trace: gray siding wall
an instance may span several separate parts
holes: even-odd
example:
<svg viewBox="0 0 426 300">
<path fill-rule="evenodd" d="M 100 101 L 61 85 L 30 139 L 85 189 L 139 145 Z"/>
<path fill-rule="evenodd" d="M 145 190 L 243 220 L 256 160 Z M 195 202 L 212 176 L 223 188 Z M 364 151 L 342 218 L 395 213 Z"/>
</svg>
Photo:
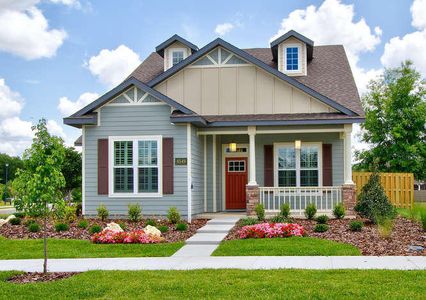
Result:
<svg viewBox="0 0 426 300">
<path fill-rule="evenodd" d="M 293 142 L 298 139 L 307 142 L 319 142 L 332 144 L 333 185 L 338 186 L 344 183 L 344 175 L 343 166 L 344 159 L 343 140 L 340 139 L 338 133 L 304 133 L 302 134 L 260 134 L 256 135 L 256 179 L 259 186 L 264 186 L 264 145 L 270 145 L 281 142 Z M 218 211 L 226 209 L 222 205 L 222 200 L 223 196 L 222 189 L 222 183 L 224 166 L 224 162 L 222 158 L 222 145 L 232 142 L 239 144 L 249 144 L 249 139 L 248 135 L 217 135 L 216 162 L 216 198 Z M 213 136 L 207 136 L 207 206 L 209 212 L 213 211 L 213 172 L 212 164 L 213 158 L 212 149 L 213 145 L 212 140 Z"/>
<path fill-rule="evenodd" d="M 98 139 L 104 139 L 111 136 L 161 135 L 164 137 L 174 137 L 174 157 L 187 157 L 186 142 L 187 144 L 187 130 L 186 125 L 174 125 L 170 123 L 170 107 L 166 105 L 152 105 L 147 106 L 106 106 L 102 107 L 100 112 L 101 120 L 100 126 L 91 126 L 85 128 L 84 142 L 85 148 L 85 215 L 95 215 L 97 207 L 102 203 L 106 205 L 112 215 L 127 215 L 128 203 L 140 203 L 143 215 L 165 215 L 170 206 L 176 206 L 180 211 L 183 216 L 187 215 L 187 166 L 174 166 L 174 194 L 170 195 L 164 195 L 160 198 L 109 198 L 108 195 L 98 195 L 97 190 L 97 143 Z"/>
<path fill-rule="evenodd" d="M 191 136 L 192 170 L 191 168 L 192 176 L 192 214 L 198 214 L 204 212 L 204 137 L 197 136 L 197 129 L 193 126 L 191 126 Z"/>
</svg>

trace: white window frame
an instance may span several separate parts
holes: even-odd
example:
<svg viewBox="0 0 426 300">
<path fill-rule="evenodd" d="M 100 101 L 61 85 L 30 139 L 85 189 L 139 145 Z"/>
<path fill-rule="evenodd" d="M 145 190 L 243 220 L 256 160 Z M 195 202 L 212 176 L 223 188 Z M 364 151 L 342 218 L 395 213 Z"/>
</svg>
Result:
<svg viewBox="0 0 426 300">
<path fill-rule="evenodd" d="M 163 193 L 162 188 L 162 135 L 157 135 L 155 136 L 112 136 L 108 137 L 109 143 L 108 159 L 109 165 L 108 171 L 109 175 L 109 197 L 114 198 L 139 198 L 158 197 L 162 197 Z M 157 141 L 157 155 L 158 177 L 158 192 L 154 193 L 138 193 L 139 167 L 138 154 L 138 141 Z M 133 193 L 114 193 L 114 141 L 133 141 L 133 162 L 132 166 L 133 170 Z"/>
<path fill-rule="evenodd" d="M 302 49 L 301 45 L 297 44 L 286 44 L 283 48 L 283 62 L 284 72 L 287 73 L 298 73 L 302 72 L 302 61 L 301 57 Z M 287 70 L 287 49 L 290 48 L 297 48 L 298 50 L 298 69 L 296 70 Z"/>
<path fill-rule="evenodd" d="M 182 52 L 183 54 L 183 60 L 186 59 L 187 55 L 187 52 L 185 48 L 171 48 L 169 54 L 169 68 L 173 67 L 173 53 L 178 52 Z"/>
<path fill-rule="evenodd" d="M 278 149 L 281 147 L 294 147 L 294 143 L 287 142 L 285 143 L 273 143 L 274 151 L 274 186 L 278 188 Z M 323 183 L 322 178 L 322 142 L 302 142 L 302 147 L 307 146 L 318 146 L 318 187 L 322 187 Z M 296 187 L 305 188 L 309 188 L 300 186 L 301 179 L 300 174 L 301 176 L 301 150 L 296 150 Z"/>
</svg>

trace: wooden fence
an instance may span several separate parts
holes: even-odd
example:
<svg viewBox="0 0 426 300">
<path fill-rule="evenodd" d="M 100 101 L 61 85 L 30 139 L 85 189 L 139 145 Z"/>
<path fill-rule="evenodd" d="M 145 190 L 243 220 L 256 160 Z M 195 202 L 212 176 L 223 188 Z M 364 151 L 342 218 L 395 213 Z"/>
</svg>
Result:
<svg viewBox="0 0 426 300">
<path fill-rule="evenodd" d="M 386 194 L 393 205 L 400 208 L 412 208 L 414 203 L 414 178 L 412 173 L 380 173 L 380 177 L 381 183 L 384 189 Z M 372 173 L 368 172 L 353 172 L 353 181 L 355 182 L 357 190 L 357 194 L 358 196 L 362 188 L 367 182 Z"/>
</svg>

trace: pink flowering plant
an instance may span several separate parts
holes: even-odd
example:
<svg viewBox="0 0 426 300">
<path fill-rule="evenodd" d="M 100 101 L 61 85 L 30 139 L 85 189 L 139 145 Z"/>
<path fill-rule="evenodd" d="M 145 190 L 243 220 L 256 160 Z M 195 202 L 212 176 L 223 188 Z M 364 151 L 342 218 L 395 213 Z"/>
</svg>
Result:
<svg viewBox="0 0 426 300">
<path fill-rule="evenodd" d="M 239 231 L 239 235 L 241 239 L 252 238 L 267 238 L 284 237 L 299 236 L 303 236 L 305 232 L 303 226 L 293 223 L 262 223 L 258 224 L 245 226 Z"/>
<path fill-rule="evenodd" d="M 97 233 L 92 236 L 91 239 L 93 243 L 104 244 L 118 244 L 122 243 L 127 244 L 142 244 L 159 243 L 164 241 L 163 237 L 151 234 L 147 234 L 142 230 L 133 231 L 129 232 L 118 232 L 109 230 L 105 230 L 100 233 Z"/>
</svg>

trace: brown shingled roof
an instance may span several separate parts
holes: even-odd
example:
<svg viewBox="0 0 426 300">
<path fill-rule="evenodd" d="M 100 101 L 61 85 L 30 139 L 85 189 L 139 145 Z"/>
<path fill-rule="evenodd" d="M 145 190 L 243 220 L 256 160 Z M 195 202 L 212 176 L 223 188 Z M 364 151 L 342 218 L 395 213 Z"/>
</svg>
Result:
<svg viewBox="0 0 426 300">
<path fill-rule="evenodd" d="M 349 65 L 345 51 L 342 45 L 331 45 L 329 46 L 315 46 L 313 52 L 313 59 L 308 62 L 307 76 L 303 76 L 293 77 L 301 83 L 323 95 L 331 99 L 353 111 L 363 118 L 365 112 L 363 111 L 351 69 Z M 134 72 L 130 75 L 143 82 L 146 83 L 163 73 L 164 66 L 162 57 L 154 52 L 149 55 Z M 270 48 L 254 48 L 250 49 L 241 49 L 263 62 L 276 69 L 278 65 L 272 59 L 272 53 Z"/>
</svg>

